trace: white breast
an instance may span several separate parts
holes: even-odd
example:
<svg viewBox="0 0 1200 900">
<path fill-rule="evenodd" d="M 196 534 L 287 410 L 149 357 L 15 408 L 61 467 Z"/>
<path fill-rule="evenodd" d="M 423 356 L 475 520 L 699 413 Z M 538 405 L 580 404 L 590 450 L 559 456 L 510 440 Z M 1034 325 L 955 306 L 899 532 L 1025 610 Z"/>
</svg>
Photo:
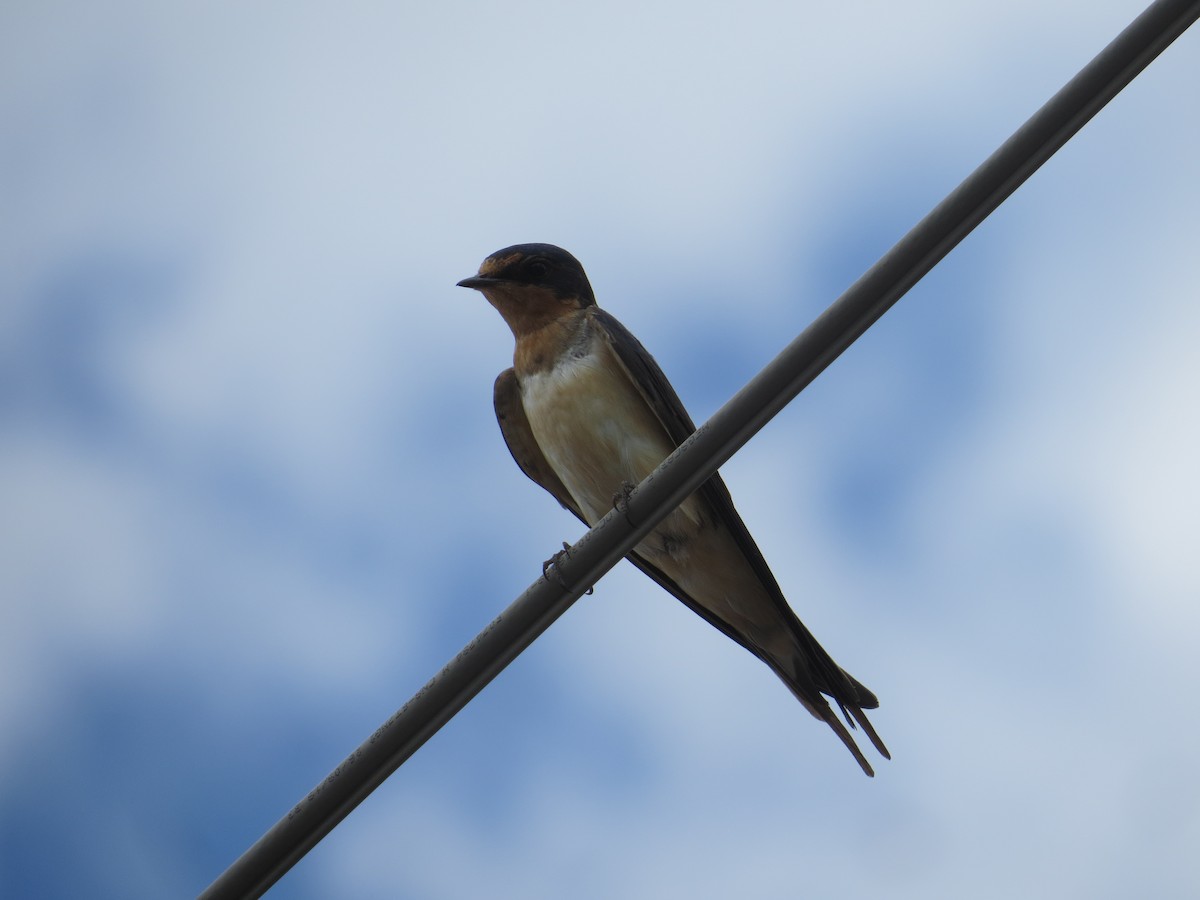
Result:
<svg viewBox="0 0 1200 900">
<path fill-rule="evenodd" d="M 612 509 L 614 496 L 624 482 L 638 484 L 675 448 L 664 429 L 605 343 L 594 340 L 586 355 L 561 359 L 553 369 L 521 378 L 522 400 L 534 435 L 548 461 L 578 505 L 588 523 L 593 525 Z M 719 524 L 704 519 L 702 500 L 695 494 L 670 515 L 636 548 L 697 601 L 766 647 L 778 631 L 777 615 L 741 551 Z"/>
<path fill-rule="evenodd" d="M 640 483 L 674 448 L 662 427 L 603 343 L 594 340 L 588 354 L 563 358 L 553 369 L 522 378 L 522 399 L 535 437 L 549 462 L 581 508 L 587 521 L 592 525 L 612 508 L 613 498 L 623 482 Z"/>
</svg>

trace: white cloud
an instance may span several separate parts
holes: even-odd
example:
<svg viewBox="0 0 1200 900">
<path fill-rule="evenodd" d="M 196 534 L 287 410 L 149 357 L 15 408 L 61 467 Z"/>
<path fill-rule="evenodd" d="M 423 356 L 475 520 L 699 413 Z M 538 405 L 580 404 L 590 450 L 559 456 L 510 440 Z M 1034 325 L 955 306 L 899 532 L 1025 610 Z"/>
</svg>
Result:
<svg viewBox="0 0 1200 900">
<path fill-rule="evenodd" d="M 607 304 L 681 377 L 680 394 L 712 405 L 831 298 L 831 283 L 916 218 L 1139 11 L 1135 2 L 981 5 L 929 3 L 835 7 L 629 5 L 581 11 L 536 4 L 370 8 L 123 7 L 100 16 L 46 3 L 6 18 L 0 64 L 3 307 L 0 316 L 3 654 L 4 781 L 66 727 L 58 713 L 123 665 L 200 698 L 200 721 L 239 727 L 260 711 L 309 730 L 396 706 L 537 573 L 539 560 L 580 529 L 511 466 L 490 418 L 490 381 L 509 356 L 509 335 L 487 305 L 452 286 L 489 251 L 516 240 L 556 240 L 581 255 Z M 1197 78 L 1189 34 L 726 469 L 735 498 L 798 610 L 834 655 L 881 695 L 878 728 L 897 756 L 871 783 L 763 667 L 632 571 L 616 571 L 316 851 L 279 890 L 369 896 L 660 895 L 1127 896 L 1134 884 L 1166 897 L 1195 881 L 1196 793 L 1185 789 L 1197 579 L 1189 541 L 1197 528 L 1193 280 L 1188 264 L 1200 228 L 1193 148 L 1200 123 L 1180 102 Z M 137 293 L 96 281 L 112 259 L 166 275 Z M 120 415 L 89 432 L 78 384 L 115 403 Z M 221 816 L 164 795 L 189 835 Z M 121 769 L 103 734 L 78 751 Z M 186 750 L 167 737 L 150 751 L 172 759 Z M 82 329 L 62 342 L 54 316 Z M 256 819 L 280 814 L 264 794 Z"/>
</svg>

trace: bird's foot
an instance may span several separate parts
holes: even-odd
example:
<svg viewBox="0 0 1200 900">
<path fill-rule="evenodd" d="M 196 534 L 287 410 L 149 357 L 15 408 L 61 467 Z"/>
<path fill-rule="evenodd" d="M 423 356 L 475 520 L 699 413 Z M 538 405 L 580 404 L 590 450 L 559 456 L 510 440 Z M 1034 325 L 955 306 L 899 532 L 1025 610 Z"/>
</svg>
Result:
<svg viewBox="0 0 1200 900">
<path fill-rule="evenodd" d="M 620 485 L 618 490 L 614 494 L 612 500 L 613 507 L 622 513 L 626 520 L 630 525 L 634 524 L 629 516 L 628 510 L 630 497 L 636 486 L 632 483 L 628 481 L 623 481 Z"/>
<path fill-rule="evenodd" d="M 565 540 L 562 545 L 563 549 L 557 552 L 551 557 L 543 562 L 542 567 L 542 576 L 548 579 L 553 570 L 555 580 L 564 588 L 568 587 L 565 581 L 558 572 L 558 564 L 564 560 L 570 558 L 569 545 Z"/>
<path fill-rule="evenodd" d="M 561 550 L 557 552 L 550 558 L 543 562 L 542 567 L 543 578 L 549 579 L 552 573 L 555 580 L 565 591 L 571 588 L 562 577 L 558 567 L 562 561 L 570 558 L 570 545 L 564 541 Z M 593 592 L 595 587 L 589 587 L 584 593 L 590 596 Z"/>
</svg>

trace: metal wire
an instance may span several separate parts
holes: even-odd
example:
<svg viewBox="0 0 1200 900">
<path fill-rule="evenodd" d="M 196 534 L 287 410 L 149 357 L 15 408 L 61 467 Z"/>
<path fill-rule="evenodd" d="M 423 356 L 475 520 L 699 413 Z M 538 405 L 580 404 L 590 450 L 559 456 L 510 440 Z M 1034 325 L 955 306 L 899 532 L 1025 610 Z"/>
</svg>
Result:
<svg viewBox="0 0 1200 900">
<path fill-rule="evenodd" d="M 1159 0 L 1150 6 L 999 148 L 641 484 L 629 497 L 626 514 L 612 512 L 573 546 L 552 577 L 535 582 L 307 796 L 242 855 L 200 895 L 203 899 L 259 897 L 429 738 L 683 500 L 692 493 L 1160 53 L 1200 16 L 1200 0 Z"/>
</svg>

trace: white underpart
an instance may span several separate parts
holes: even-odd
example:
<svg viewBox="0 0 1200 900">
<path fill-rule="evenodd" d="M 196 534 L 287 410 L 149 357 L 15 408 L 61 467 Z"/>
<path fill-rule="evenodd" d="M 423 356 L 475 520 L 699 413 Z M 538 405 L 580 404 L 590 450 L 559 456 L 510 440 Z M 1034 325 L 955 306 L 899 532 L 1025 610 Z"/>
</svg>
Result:
<svg viewBox="0 0 1200 900">
<path fill-rule="evenodd" d="M 638 484 L 674 449 L 661 425 L 620 368 L 606 362 L 607 348 L 595 343 L 587 355 L 562 359 L 553 369 L 522 378 L 522 399 L 535 437 L 547 459 L 578 504 L 591 525 L 612 509 L 614 496 L 623 482 Z M 694 502 L 689 517 L 698 523 Z"/>
<path fill-rule="evenodd" d="M 526 376 L 521 379 L 522 400 L 534 435 L 547 460 L 578 505 L 588 523 L 593 525 L 612 509 L 614 496 L 624 482 L 638 484 L 675 448 L 660 423 L 605 345 L 596 340 L 586 355 L 563 358 L 550 370 Z M 761 646 L 786 655 L 793 646 L 759 580 L 726 530 L 704 517 L 699 499 L 693 496 L 667 518 L 637 549 L 692 597 L 752 637 Z M 671 535 L 670 551 L 664 550 L 663 534 Z"/>
</svg>

